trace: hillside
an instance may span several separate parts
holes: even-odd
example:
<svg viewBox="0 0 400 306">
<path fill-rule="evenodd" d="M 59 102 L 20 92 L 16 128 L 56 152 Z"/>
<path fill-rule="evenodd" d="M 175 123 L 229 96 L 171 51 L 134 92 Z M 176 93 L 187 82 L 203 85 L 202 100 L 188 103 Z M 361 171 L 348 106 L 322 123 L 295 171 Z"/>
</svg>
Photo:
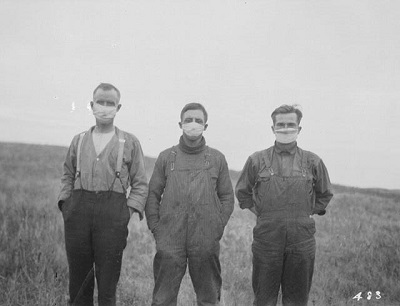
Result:
<svg viewBox="0 0 400 306">
<path fill-rule="evenodd" d="M 64 305 L 67 292 L 67 264 L 64 250 L 63 223 L 61 215 L 55 205 L 63 163 L 67 148 L 63 147 L 7 143 L 0 143 L 0 305 Z M 400 238 L 400 192 L 382 189 L 365 189 L 334 185 L 335 195 L 325 216 L 315 218 L 317 229 L 317 254 L 310 305 L 400 305 Z M 251 305 L 253 297 L 251 286 L 251 253 L 252 231 L 256 219 L 250 212 L 240 210 L 235 204 L 235 210 L 226 228 L 221 244 L 221 259 L 223 274 L 223 288 L 221 305 Z M 152 286 L 152 261 L 155 251 L 154 240 L 145 223 L 132 218 L 129 226 L 130 230 L 118 292 L 119 305 L 150 305 Z M 183 306 L 194 305 L 195 297 L 187 274 L 182 284 L 178 304 Z M 146 170 L 150 178 L 155 159 L 146 157 Z M 233 183 L 237 180 L 238 172 L 230 171 Z M 360 292 L 363 298 L 358 301 L 352 298 Z M 370 290 L 371 300 L 366 299 Z"/>
</svg>

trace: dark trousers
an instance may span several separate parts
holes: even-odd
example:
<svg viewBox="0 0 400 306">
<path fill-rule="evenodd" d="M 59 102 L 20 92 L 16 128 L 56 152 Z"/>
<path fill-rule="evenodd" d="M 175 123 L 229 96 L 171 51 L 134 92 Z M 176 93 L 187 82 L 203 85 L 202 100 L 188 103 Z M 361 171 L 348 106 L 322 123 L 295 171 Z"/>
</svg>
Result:
<svg viewBox="0 0 400 306">
<path fill-rule="evenodd" d="M 126 245 L 126 240 L 128 233 L 127 225 L 130 217 L 129 210 L 126 204 L 126 198 L 124 194 L 113 192 L 91 192 L 83 190 L 74 190 L 72 196 L 64 202 L 62 208 L 64 221 L 66 250 L 69 268 L 69 283 L 70 305 L 93 305 L 94 277 L 96 277 L 98 289 L 98 306 L 116 305 L 116 288 L 120 274 L 123 251 Z"/>
<path fill-rule="evenodd" d="M 259 306 L 272 305 L 276 305 L 280 286 L 282 289 L 282 301 L 283 305 L 287 306 L 291 305 L 296 306 L 307 305 L 308 297 L 311 286 L 314 267 L 315 255 L 315 239 L 313 238 L 308 240 L 285 247 L 281 247 L 277 244 L 268 245 L 255 241 L 252 246 L 253 258 L 253 288 L 255 296 L 254 305 Z"/>
<path fill-rule="evenodd" d="M 197 305 L 204 306 L 218 305 L 220 298 L 222 281 L 221 274 L 221 268 L 219 258 L 219 243 L 215 242 L 214 249 L 208 250 L 197 248 L 192 251 L 187 251 L 186 247 L 164 250 L 158 250 L 154 259 L 154 273 L 155 285 L 153 293 L 153 301 L 152 306 L 173 306 L 177 305 L 177 298 L 181 282 L 186 270 L 188 264 L 190 275 L 197 298 Z"/>
</svg>

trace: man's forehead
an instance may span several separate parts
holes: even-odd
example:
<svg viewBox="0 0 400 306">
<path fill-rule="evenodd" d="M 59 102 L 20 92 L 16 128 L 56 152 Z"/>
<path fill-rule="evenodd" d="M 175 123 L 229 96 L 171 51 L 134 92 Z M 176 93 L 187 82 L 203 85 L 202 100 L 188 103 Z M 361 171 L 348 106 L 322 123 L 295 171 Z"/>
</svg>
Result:
<svg viewBox="0 0 400 306">
<path fill-rule="evenodd" d="M 285 114 L 277 114 L 275 118 L 276 123 L 281 122 L 296 122 L 297 124 L 297 114 L 295 113 L 287 113 Z"/>
<path fill-rule="evenodd" d="M 116 101 L 118 101 L 118 96 L 117 92 L 113 89 L 109 90 L 104 90 L 100 88 L 95 92 L 94 97 L 95 100 L 104 99 Z"/>
<path fill-rule="evenodd" d="M 202 110 L 197 110 L 198 109 L 194 110 L 190 110 L 186 111 L 183 115 L 183 121 L 186 118 L 195 118 L 202 119 L 204 122 L 204 114 Z"/>
</svg>

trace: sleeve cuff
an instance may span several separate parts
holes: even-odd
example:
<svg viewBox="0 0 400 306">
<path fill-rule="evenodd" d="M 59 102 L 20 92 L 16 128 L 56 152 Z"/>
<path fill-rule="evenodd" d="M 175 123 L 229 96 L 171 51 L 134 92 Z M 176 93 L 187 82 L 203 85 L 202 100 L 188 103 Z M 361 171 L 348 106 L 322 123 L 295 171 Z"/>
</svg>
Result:
<svg viewBox="0 0 400 306">
<path fill-rule="evenodd" d="M 142 219 L 143 221 L 143 210 L 142 210 L 135 205 L 135 203 L 129 203 L 130 202 L 128 198 L 128 206 L 131 209 L 133 209 L 133 211 L 138 213 L 139 215 L 140 222 Z"/>
<path fill-rule="evenodd" d="M 244 202 L 239 202 L 239 205 L 241 209 L 249 209 L 253 207 L 254 207 L 254 203 L 251 201 L 246 201 Z"/>
<path fill-rule="evenodd" d="M 140 221 L 143 220 L 143 213 L 138 210 L 135 208 L 133 208 L 134 212 L 136 212 L 140 215 L 139 216 Z"/>
<path fill-rule="evenodd" d="M 58 207 L 60 211 L 62 211 L 62 207 L 64 202 L 64 200 L 59 200 L 58 203 Z"/>
<path fill-rule="evenodd" d="M 320 216 L 322 216 L 326 214 L 326 210 L 324 209 L 320 210 L 318 210 L 314 211 L 314 214 L 316 214 Z"/>
</svg>

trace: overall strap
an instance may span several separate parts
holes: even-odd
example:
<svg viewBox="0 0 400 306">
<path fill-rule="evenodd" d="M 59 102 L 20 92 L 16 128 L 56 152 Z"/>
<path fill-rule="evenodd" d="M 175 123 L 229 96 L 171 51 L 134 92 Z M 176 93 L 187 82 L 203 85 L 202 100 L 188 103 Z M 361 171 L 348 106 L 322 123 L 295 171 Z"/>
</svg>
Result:
<svg viewBox="0 0 400 306">
<path fill-rule="evenodd" d="M 303 150 L 301 150 L 302 159 L 301 164 L 302 176 L 305 177 L 307 173 L 307 155 L 305 151 Z"/>
<path fill-rule="evenodd" d="M 170 172 L 174 171 L 175 167 L 176 157 L 177 153 L 176 146 L 173 146 L 171 149 L 169 156 L 169 172 Z M 166 176 L 168 176 L 167 174 Z"/>
<path fill-rule="evenodd" d="M 271 176 L 274 175 L 274 172 L 272 168 L 272 158 L 274 149 L 270 149 L 272 150 L 267 150 L 263 152 L 262 156 L 266 169 L 270 172 Z"/>
<path fill-rule="evenodd" d="M 206 145 L 204 160 L 204 166 L 207 167 L 210 165 L 210 161 L 211 155 L 209 149 L 208 145 L 207 147 Z"/>
<path fill-rule="evenodd" d="M 270 150 L 266 150 L 262 152 L 262 159 L 264 163 L 264 167 L 263 168 L 260 164 L 260 168 L 257 175 L 257 180 L 256 178 L 253 188 L 252 186 L 253 192 L 253 194 L 256 190 L 256 189 L 258 186 L 261 179 L 260 173 L 264 171 L 264 169 L 268 171 L 272 177 L 274 174 L 274 172 L 272 166 L 272 159 L 273 149 Z"/>
</svg>

